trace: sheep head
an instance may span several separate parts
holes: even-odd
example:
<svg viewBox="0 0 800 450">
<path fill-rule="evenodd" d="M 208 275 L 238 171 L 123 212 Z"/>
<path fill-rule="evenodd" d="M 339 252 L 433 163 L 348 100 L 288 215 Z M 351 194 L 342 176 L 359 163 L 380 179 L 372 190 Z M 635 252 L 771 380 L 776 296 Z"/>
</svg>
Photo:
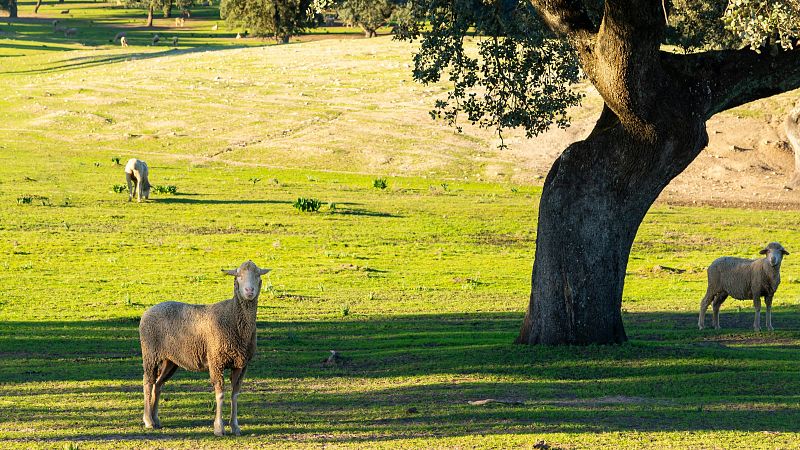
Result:
<svg viewBox="0 0 800 450">
<path fill-rule="evenodd" d="M 782 261 L 783 256 L 789 255 L 789 252 L 784 249 L 780 243 L 775 242 L 771 242 L 763 249 L 759 253 L 763 255 L 766 255 L 765 259 L 767 259 L 769 263 L 772 267 L 776 267 L 780 265 Z"/>
<path fill-rule="evenodd" d="M 239 268 L 230 270 L 223 270 L 223 272 L 234 277 L 234 282 L 235 296 L 242 299 L 249 301 L 255 300 L 259 295 L 261 287 L 261 276 L 269 272 L 272 269 L 261 269 L 253 262 L 249 260 L 242 264 Z"/>
</svg>

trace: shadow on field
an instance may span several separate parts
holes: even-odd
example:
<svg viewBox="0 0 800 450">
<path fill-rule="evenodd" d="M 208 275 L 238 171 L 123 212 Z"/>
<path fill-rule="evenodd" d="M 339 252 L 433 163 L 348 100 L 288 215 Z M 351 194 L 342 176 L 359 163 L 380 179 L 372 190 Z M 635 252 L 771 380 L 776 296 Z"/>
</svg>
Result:
<svg viewBox="0 0 800 450">
<path fill-rule="evenodd" d="M 176 197 L 151 199 L 150 201 L 157 203 L 172 204 L 205 204 L 210 205 L 233 204 L 292 204 L 293 202 L 285 200 L 251 199 L 228 199 L 224 200 L 216 199 L 206 199 L 184 198 L 177 196 Z M 176 194 L 179 195 L 188 195 L 186 194 Z"/>
<path fill-rule="evenodd" d="M 145 60 L 167 56 L 172 56 L 193 53 L 235 49 L 244 46 L 238 46 L 231 45 L 227 46 L 207 46 L 184 49 L 176 49 L 172 48 L 157 52 L 142 52 L 120 53 L 109 55 L 80 56 L 59 61 L 55 65 L 44 67 L 22 70 L 0 71 L 0 73 L 11 74 L 39 74 L 59 72 L 111 64 L 132 60 Z M 2 41 L 0 41 L 0 46 L 3 46 Z"/>
<path fill-rule="evenodd" d="M 618 346 L 560 347 L 529 347 L 511 344 L 523 317 L 516 313 L 489 313 L 395 316 L 300 322 L 259 322 L 258 355 L 248 369 L 242 403 L 248 419 L 242 421 L 245 433 L 274 439 L 354 442 L 412 437 L 542 432 L 659 431 L 719 430 L 800 432 L 797 384 L 800 310 L 793 308 L 776 311 L 773 322 L 782 331 L 756 334 L 746 329 L 752 317 L 748 312 L 730 312 L 722 318 L 728 330 L 698 332 L 694 314 L 662 313 L 629 313 L 624 316 L 632 342 Z M 136 319 L 75 322 L 6 322 L 0 330 L 0 398 L 45 395 L 120 397 L 139 400 L 142 382 Z M 206 374 L 188 374 L 181 370 L 167 386 L 161 417 L 166 429 L 155 434 L 109 429 L 92 430 L 80 436 L 87 440 L 193 438 L 199 434 L 186 428 L 210 426 L 209 404 L 212 400 Z M 471 405 L 467 402 L 489 398 L 515 400 L 520 404 Z M 15 414 L 19 417 L 36 416 L 42 412 L 19 401 Z M 321 364 L 332 348 L 340 353 L 343 361 L 331 368 Z M 48 408 L 51 414 L 70 414 L 69 402 Z M 86 387 L 60 386 L 55 382 L 91 380 Z M 107 412 L 101 408 L 86 415 L 88 424 L 96 413 L 99 423 Z M 116 413 L 137 418 L 140 411 L 123 409 Z"/>
</svg>

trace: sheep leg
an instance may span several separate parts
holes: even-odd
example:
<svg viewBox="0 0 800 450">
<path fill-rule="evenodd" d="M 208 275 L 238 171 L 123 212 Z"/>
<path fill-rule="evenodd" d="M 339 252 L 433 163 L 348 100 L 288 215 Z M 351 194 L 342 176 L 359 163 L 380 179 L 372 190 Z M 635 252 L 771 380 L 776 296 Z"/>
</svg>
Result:
<svg viewBox="0 0 800 450">
<path fill-rule="evenodd" d="M 760 322 L 760 312 L 761 308 L 760 293 L 754 294 L 753 302 L 755 311 L 754 318 L 754 323 L 753 325 L 754 331 L 759 332 L 761 331 Z"/>
<path fill-rule="evenodd" d="M 125 173 L 126 177 L 126 182 L 128 187 L 129 195 L 129 202 L 132 200 L 133 194 L 134 185 L 132 181 L 132 177 L 130 173 L 127 172 Z"/>
<path fill-rule="evenodd" d="M 727 297 L 728 295 L 724 293 L 718 293 L 714 298 L 712 303 L 713 315 L 712 319 L 712 323 L 715 329 L 720 329 L 721 327 L 719 323 L 719 311 L 721 306 Z"/>
<path fill-rule="evenodd" d="M 214 424 L 214 434 L 217 436 L 224 436 L 224 422 L 222 418 L 222 414 L 224 395 L 224 385 L 223 368 L 210 368 L 209 370 L 212 384 L 214 388 L 216 401 L 216 412 Z"/>
<path fill-rule="evenodd" d="M 156 362 L 151 363 L 145 362 L 144 369 L 143 383 L 144 407 L 143 421 L 146 428 L 153 428 L 154 424 L 152 410 L 152 398 L 153 390 L 157 375 L 158 366 Z"/>
<path fill-rule="evenodd" d="M 160 428 L 161 426 L 158 414 L 158 405 L 162 386 L 173 376 L 177 369 L 177 365 L 168 360 L 164 360 L 161 367 L 160 374 L 153 386 L 152 405 L 151 412 L 152 410 L 152 419 L 154 428 Z"/>
<path fill-rule="evenodd" d="M 137 177 L 136 189 L 137 191 L 137 202 L 141 202 L 142 200 L 142 187 L 143 183 L 142 182 L 141 177 Z"/>
<path fill-rule="evenodd" d="M 766 296 L 765 295 L 764 300 L 766 307 L 766 326 L 769 331 L 774 331 L 771 320 L 771 309 L 773 297 L 770 295 L 771 296 Z"/>
<path fill-rule="evenodd" d="M 698 326 L 700 330 L 704 329 L 705 321 L 705 314 L 709 304 L 710 304 L 713 297 L 710 286 L 709 286 L 705 295 L 701 301 L 698 322 Z"/>
<path fill-rule="evenodd" d="M 232 368 L 230 377 L 232 386 L 231 407 L 231 417 L 230 424 L 232 433 L 238 437 L 241 433 L 238 421 L 238 398 L 241 386 L 241 384 L 246 368 Z"/>
</svg>

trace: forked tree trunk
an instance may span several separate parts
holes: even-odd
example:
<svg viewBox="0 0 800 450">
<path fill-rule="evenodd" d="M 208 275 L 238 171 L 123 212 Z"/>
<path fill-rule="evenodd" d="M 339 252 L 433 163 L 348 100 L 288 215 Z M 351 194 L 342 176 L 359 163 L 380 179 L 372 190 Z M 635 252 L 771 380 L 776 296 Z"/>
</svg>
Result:
<svg viewBox="0 0 800 450">
<path fill-rule="evenodd" d="M 148 8 L 148 13 L 146 21 L 146 27 L 152 27 L 153 23 L 154 9 L 152 4 L 150 4 Z"/>
</svg>

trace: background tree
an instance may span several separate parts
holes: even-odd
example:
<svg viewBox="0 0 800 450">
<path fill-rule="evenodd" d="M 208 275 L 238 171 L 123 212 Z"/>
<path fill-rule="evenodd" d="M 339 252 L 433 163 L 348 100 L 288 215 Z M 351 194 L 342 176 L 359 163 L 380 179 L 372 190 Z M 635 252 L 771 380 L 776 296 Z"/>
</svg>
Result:
<svg viewBox="0 0 800 450">
<path fill-rule="evenodd" d="M 414 19 L 400 30 L 404 38 L 422 38 L 415 59 L 414 78 L 424 83 L 438 82 L 444 73 L 454 86 L 447 99 L 438 101 L 432 113 L 453 123 L 460 112 L 471 122 L 498 129 L 521 126 L 532 136 L 553 125 L 567 126 L 567 109 L 581 98 L 567 86 L 576 81 L 579 67 L 605 101 L 602 112 L 588 138 L 570 145 L 553 164 L 545 180 L 541 196 L 530 302 L 517 342 L 529 344 L 559 344 L 620 343 L 627 339 L 621 317 L 621 299 L 630 249 L 641 221 L 664 187 L 693 161 L 708 142 L 706 121 L 716 113 L 762 98 L 800 87 L 800 51 L 793 42 L 800 19 L 796 0 L 705 0 L 418 0 L 414 5 Z M 478 36 L 478 56 L 465 52 L 465 38 Z M 675 52 L 661 45 L 670 41 L 679 44 Z"/>
<path fill-rule="evenodd" d="M 396 3 L 390 0 L 341 0 L 336 3 L 335 8 L 339 16 L 345 23 L 361 27 L 364 31 L 366 38 L 377 37 L 377 30 L 382 26 L 386 25 L 396 7 Z"/>
<path fill-rule="evenodd" d="M 17 0 L 0 0 L 0 9 L 7 11 L 9 15 L 9 18 L 18 18 L 18 9 Z"/>
<path fill-rule="evenodd" d="M 315 26 L 314 14 L 312 8 L 312 0 L 222 0 L 220 14 L 230 25 L 245 27 L 255 36 L 273 37 L 278 43 L 288 43 L 290 37 L 300 33 L 306 29 Z"/>
</svg>

